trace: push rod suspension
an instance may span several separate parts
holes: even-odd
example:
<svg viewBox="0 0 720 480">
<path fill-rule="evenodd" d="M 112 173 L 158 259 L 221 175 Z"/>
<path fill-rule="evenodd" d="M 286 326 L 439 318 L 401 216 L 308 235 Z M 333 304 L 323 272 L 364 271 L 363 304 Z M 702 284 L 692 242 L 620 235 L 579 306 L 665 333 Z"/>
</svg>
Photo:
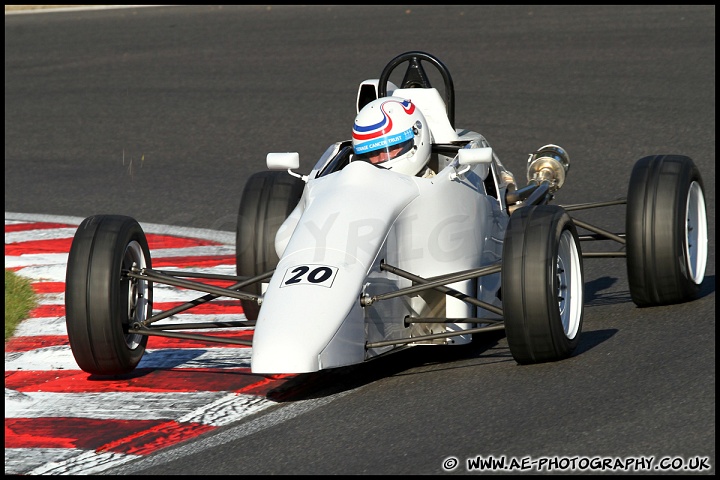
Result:
<svg viewBox="0 0 720 480">
<path fill-rule="evenodd" d="M 454 289 L 444 286 L 447 284 L 454 283 L 482 276 L 500 272 L 502 266 L 498 263 L 460 273 L 433 278 L 432 280 L 423 278 L 412 274 L 396 267 L 384 263 L 380 265 L 380 269 L 388 271 L 397 275 L 408 279 L 419 284 L 392 292 L 377 295 L 372 297 L 368 296 L 361 298 L 361 304 L 364 306 L 370 305 L 376 301 L 388 299 L 420 292 L 431 289 L 435 289 L 441 292 L 476 306 L 480 307 L 497 314 L 502 315 L 502 309 L 483 301 L 476 299 Z"/>
<path fill-rule="evenodd" d="M 603 207 L 616 205 L 627 204 L 627 198 L 617 199 L 617 200 L 602 202 L 594 202 L 578 204 L 568 205 L 560 205 L 566 211 L 572 211 Z"/>
<path fill-rule="evenodd" d="M 600 234 L 608 238 L 624 245 L 626 244 L 626 240 L 622 237 L 613 233 L 577 219 L 573 218 L 573 222 L 578 226 L 590 231 Z"/>
<path fill-rule="evenodd" d="M 393 345 L 406 344 L 429 340 L 452 337 L 461 335 L 501 330 L 505 329 L 504 324 L 499 324 L 483 327 L 481 327 L 454 332 L 449 332 L 434 334 L 420 336 L 408 339 L 396 340 L 390 340 L 370 343 L 366 343 L 366 349 L 377 348 Z"/>
<path fill-rule="evenodd" d="M 129 277 L 148 280 L 149 281 L 164 283 L 169 285 L 187 288 L 203 292 L 211 293 L 217 297 L 223 296 L 243 300 L 256 300 L 260 295 L 235 291 L 230 288 L 218 287 L 195 281 L 178 278 L 161 274 L 151 269 L 142 269 L 142 273 L 136 273 L 132 270 L 128 275 Z"/>
<path fill-rule="evenodd" d="M 162 331 L 173 330 L 208 329 L 233 328 L 252 327 L 256 325 L 256 321 L 229 321 L 225 322 L 211 322 L 191 323 L 169 324 L 153 325 L 155 326 L 150 327 L 153 331 L 158 330 Z"/>
<path fill-rule="evenodd" d="M 583 235 L 579 235 L 579 237 L 578 237 L 580 241 L 597 241 L 608 240 L 607 236 L 599 234 L 585 234 Z M 625 234 L 623 233 L 617 233 L 616 235 L 622 238 L 626 238 Z"/>
<path fill-rule="evenodd" d="M 620 258 L 627 257 L 627 252 L 619 251 L 617 252 L 583 252 L 582 255 L 583 258 Z"/>
<path fill-rule="evenodd" d="M 190 334 L 186 333 L 161 331 L 156 329 L 151 329 L 139 327 L 128 328 L 128 333 L 145 335 L 148 336 L 157 336 L 182 339 L 229 344 L 252 346 L 252 340 L 242 340 L 219 337 L 214 337 L 207 335 Z"/>
<path fill-rule="evenodd" d="M 152 269 L 157 274 L 172 276 L 172 277 L 195 278 L 213 279 L 224 280 L 233 280 L 240 281 L 244 283 L 252 277 L 247 277 L 235 276 L 223 274 L 213 274 L 198 272 L 188 272 L 172 271 Z"/>
<path fill-rule="evenodd" d="M 159 313 L 146 319 L 142 324 L 148 325 L 199 305 L 215 299 L 221 296 L 226 296 L 225 290 L 238 289 L 244 287 L 271 277 L 274 271 L 269 272 L 250 278 L 227 287 L 220 295 L 216 294 L 209 294 L 195 299 Z M 128 272 L 128 276 L 139 279 L 146 279 L 146 277 L 133 270 Z M 166 283 L 168 279 L 162 276 L 158 283 Z M 196 289 L 196 285 L 203 285 L 198 282 L 193 282 L 192 289 Z"/>
<path fill-rule="evenodd" d="M 406 327 L 408 324 L 419 323 L 490 323 L 495 324 L 504 322 L 502 319 L 490 318 L 469 317 L 461 318 L 432 317 L 414 317 L 410 316 L 405 319 Z"/>
</svg>

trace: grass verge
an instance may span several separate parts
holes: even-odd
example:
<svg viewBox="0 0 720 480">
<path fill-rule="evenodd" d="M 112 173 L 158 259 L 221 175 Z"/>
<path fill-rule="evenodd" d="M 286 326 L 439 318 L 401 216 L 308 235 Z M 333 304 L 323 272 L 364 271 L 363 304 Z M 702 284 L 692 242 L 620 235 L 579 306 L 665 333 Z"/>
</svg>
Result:
<svg viewBox="0 0 720 480">
<path fill-rule="evenodd" d="M 5 270 L 5 342 L 12 336 L 19 323 L 28 317 L 30 310 L 36 306 L 37 302 L 36 295 L 33 290 L 29 279 L 20 276 L 9 270 Z"/>
</svg>

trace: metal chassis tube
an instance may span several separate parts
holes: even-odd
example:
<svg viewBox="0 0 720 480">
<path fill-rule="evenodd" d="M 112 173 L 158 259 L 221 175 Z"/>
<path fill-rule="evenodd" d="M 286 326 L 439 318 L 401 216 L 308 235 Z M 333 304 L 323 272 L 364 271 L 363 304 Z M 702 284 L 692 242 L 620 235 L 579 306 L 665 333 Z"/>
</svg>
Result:
<svg viewBox="0 0 720 480">
<path fill-rule="evenodd" d="M 148 318 L 143 322 L 134 324 L 128 329 L 128 333 L 155 336 L 251 346 L 253 341 L 216 337 L 208 335 L 176 332 L 171 330 L 206 329 L 237 327 L 251 327 L 255 325 L 255 321 L 211 322 L 205 322 L 189 324 L 171 324 L 150 326 L 155 322 L 223 296 L 238 299 L 254 299 L 259 301 L 259 295 L 237 291 L 239 289 L 271 277 L 273 271 L 268 272 L 252 278 L 246 278 L 234 276 L 197 273 L 181 273 L 147 269 L 133 269 L 125 273 L 130 278 L 145 280 L 150 282 L 182 287 L 202 292 L 208 292 L 208 294 L 159 313 Z M 228 287 L 217 287 L 195 281 L 182 279 L 177 277 L 214 279 L 229 280 L 243 280 Z"/>
<path fill-rule="evenodd" d="M 485 267 L 456 274 L 426 279 L 413 275 L 398 268 L 385 264 L 380 264 L 380 269 L 389 271 L 420 284 L 392 292 L 371 297 L 367 296 L 360 298 L 363 306 L 369 305 L 376 301 L 388 299 L 429 289 L 434 289 L 469 303 L 486 309 L 502 316 L 503 310 L 443 285 L 502 271 L 500 262 Z M 408 317 L 404 323 L 491 323 L 491 325 L 454 332 L 449 332 L 421 336 L 400 340 L 392 340 L 370 343 L 366 343 L 366 349 L 383 347 L 384 346 L 406 344 L 415 342 L 504 329 L 504 324 L 502 320 L 477 318 L 451 319 Z M 580 241 L 601 241 L 610 240 L 619 243 L 624 247 L 626 243 L 625 233 L 614 233 L 573 217 L 573 221 L 578 227 L 594 232 L 594 234 L 578 236 Z M 574 211 L 618 205 L 623 205 L 627 203 L 627 198 L 603 202 L 595 202 L 562 206 L 565 211 Z M 626 257 L 626 252 L 622 251 L 614 252 L 581 252 L 583 258 L 603 258 Z M 528 189 L 528 194 L 535 193 L 532 189 Z M 538 203 L 534 200 L 528 204 Z"/>
<path fill-rule="evenodd" d="M 253 341 L 231 339 L 206 335 L 175 332 L 171 330 L 205 329 L 237 327 L 254 327 L 255 321 L 220 322 L 211 322 L 188 324 L 150 325 L 158 321 L 220 297 L 261 301 L 260 295 L 238 291 L 242 288 L 271 277 L 272 271 L 250 278 L 198 273 L 182 273 L 149 269 L 132 269 L 126 273 L 127 277 L 186 288 L 208 294 L 154 315 L 128 329 L 128 333 L 251 346 Z M 496 263 L 476 269 L 425 279 L 385 263 L 379 265 L 381 269 L 413 281 L 416 285 L 372 297 L 365 295 L 359 299 L 363 307 L 379 301 L 433 289 L 502 316 L 503 310 L 445 285 L 500 272 L 501 262 Z M 472 323 L 489 325 L 460 331 L 419 336 L 408 339 L 366 343 L 366 349 L 406 344 L 429 340 L 476 333 L 501 330 L 505 328 L 502 320 L 487 318 L 464 318 L 460 319 L 407 317 L 404 323 Z M 573 222 L 579 227 L 595 233 L 579 236 L 580 241 L 600 241 L 611 240 L 626 246 L 625 233 L 614 233 L 574 218 Z M 624 198 L 619 200 L 562 206 L 567 212 L 624 204 L 628 203 Z M 228 287 L 218 287 L 183 278 L 199 278 L 229 280 L 242 280 Z M 626 251 L 611 252 L 582 252 L 582 258 L 601 258 L 626 257 Z"/>
<path fill-rule="evenodd" d="M 583 235 L 579 236 L 579 240 L 584 242 L 595 241 L 605 241 L 609 240 L 617 242 L 624 248 L 626 244 L 625 233 L 613 233 L 591 224 L 572 217 L 573 222 L 579 227 L 594 233 L 589 235 Z M 601 202 L 594 202 L 579 204 L 562 206 L 565 211 L 569 212 L 618 205 L 623 205 L 627 204 L 627 198 L 622 198 L 616 200 Z M 622 258 L 626 257 L 626 251 L 589 252 L 582 251 L 582 258 Z"/>
</svg>

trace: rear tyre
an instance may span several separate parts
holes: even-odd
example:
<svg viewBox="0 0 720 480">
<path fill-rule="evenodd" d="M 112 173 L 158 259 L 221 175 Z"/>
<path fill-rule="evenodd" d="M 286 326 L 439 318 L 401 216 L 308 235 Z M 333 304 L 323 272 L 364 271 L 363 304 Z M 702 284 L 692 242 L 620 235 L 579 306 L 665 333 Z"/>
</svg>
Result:
<svg viewBox="0 0 720 480">
<path fill-rule="evenodd" d="M 66 323 L 71 350 L 80 368 L 87 373 L 101 375 L 115 375 L 127 373 L 133 370 L 141 360 L 148 340 L 147 336 L 128 333 L 128 329 L 135 323 L 144 321 L 152 312 L 152 282 L 128 278 L 126 274 L 131 268 L 151 268 L 151 259 L 145 234 L 139 224 L 130 217 L 110 215 L 97 215 L 86 218 L 78 228 L 71 244 L 66 275 L 65 305 L 66 309 Z"/>
<path fill-rule="evenodd" d="M 275 248 L 275 237 L 280 227 L 299 202 L 305 183 L 299 179 L 281 171 L 264 171 L 252 175 L 247 182 L 240 203 L 236 235 L 236 257 L 237 275 L 251 277 L 267 272 L 275 268 L 279 260 Z M 240 300 L 247 320 L 256 320 L 259 312 L 259 304 L 251 300 Z M 256 294 L 261 294 L 261 283 L 250 285 L 247 290 Z"/>
<path fill-rule="evenodd" d="M 583 293 L 584 287 L 582 257 L 576 228 L 570 217 L 561 207 L 553 205 L 540 205 L 520 208 L 511 215 L 506 233 L 503 250 L 502 281 L 503 313 L 507 340 L 514 359 L 520 364 L 531 364 L 561 360 L 570 356 L 578 345 L 583 323 Z"/>
<path fill-rule="evenodd" d="M 690 157 L 675 155 L 656 155 L 642 158 L 635 164 L 630 179 L 628 193 L 626 223 L 627 266 L 629 288 L 632 300 L 638 307 L 644 307 L 684 302 L 697 298 L 706 268 L 708 249 L 707 217 L 703 182 L 698 169 Z"/>
</svg>

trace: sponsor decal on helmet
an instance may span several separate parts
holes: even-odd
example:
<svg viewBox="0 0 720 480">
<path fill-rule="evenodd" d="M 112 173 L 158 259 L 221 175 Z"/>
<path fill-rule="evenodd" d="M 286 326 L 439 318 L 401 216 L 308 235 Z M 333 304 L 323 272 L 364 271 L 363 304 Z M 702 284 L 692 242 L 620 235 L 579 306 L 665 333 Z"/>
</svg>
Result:
<svg viewBox="0 0 720 480">
<path fill-rule="evenodd" d="M 379 149 L 389 147 L 393 145 L 401 143 L 413 138 L 414 134 L 412 128 L 395 135 L 387 136 L 383 138 L 354 145 L 354 149 L 357 154 L 365 153 Z"/>
<path fill-rule="evenodd" d="M 383 117 L 381 121 L 372 125 L 364 126 L 354 123 L 352 135 L 354 140 L 359 141 L 374 139 L 386 134 L 391 131 L 393 127 L 392 120 L 388 115 L 385 109 L 387 104 L 396 103 L 401 105 L 406 114 L 409 115 L 413 114 L 415 110 L 415 105 L 407 99 L 401 102 L 395 100 L 389 100 L 382 103 L 380 107 Z"/>
</svg>

